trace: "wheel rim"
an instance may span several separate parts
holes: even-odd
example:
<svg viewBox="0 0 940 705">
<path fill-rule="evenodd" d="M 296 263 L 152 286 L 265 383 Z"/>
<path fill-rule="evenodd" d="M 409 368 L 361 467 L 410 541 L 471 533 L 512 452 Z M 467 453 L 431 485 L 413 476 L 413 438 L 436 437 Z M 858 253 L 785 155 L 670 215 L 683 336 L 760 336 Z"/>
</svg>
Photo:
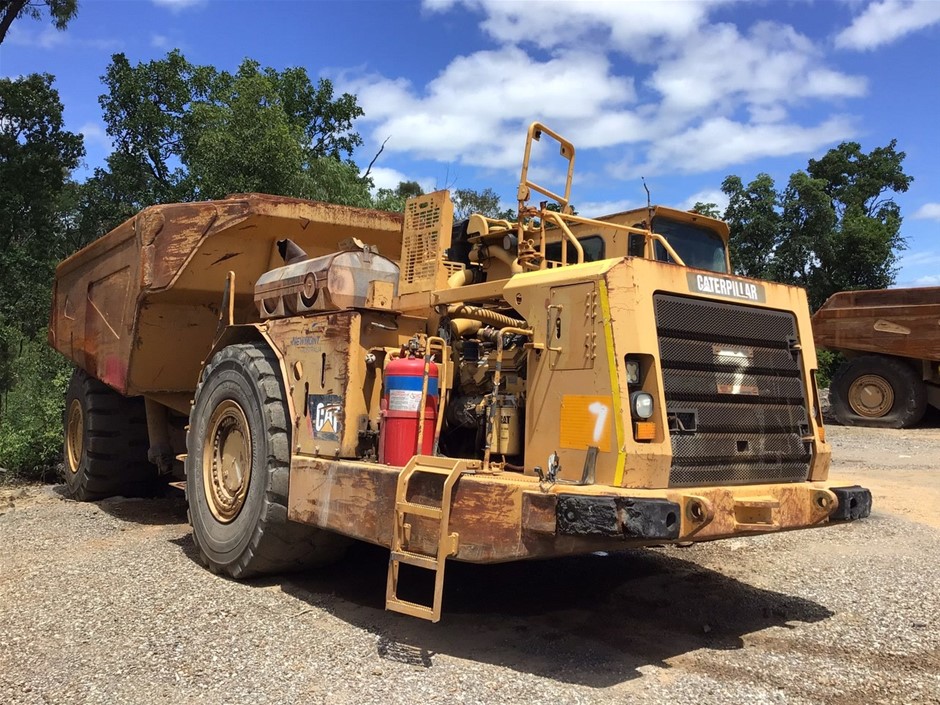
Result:
<svg viewBox="0 0 940 705">
<path fill-rule="evenodd" d="M 84 414 L 79 399 L 73 399 L 69 406 L 67 418 L 66 439 L 66 455 L 69 469 L 73 474 L 78 472 L 83 452 L 84 436 Z"/>
<path fill-rule="evenodd" d="M 895 398 L 894 391 L 890 383 L 883 377 L 872 374 L 867 374 L 859 377 L 853 381 L 849 389 L 848 397 L 849 405 L 856 414 L 869 418 L 881 418 L 893 408 Z"/>
<path fill-rule="evenodd" d="M 235 519 L 243 506 L 251 476 L 252 451 L 248 422 L 243 410 L 235 401 L 226 400 L 217 406 L 209 420 L 203 454 L 203 476 L 205 493 L 210 511 L 219 522 L 228 523 Z"/>
</svg>

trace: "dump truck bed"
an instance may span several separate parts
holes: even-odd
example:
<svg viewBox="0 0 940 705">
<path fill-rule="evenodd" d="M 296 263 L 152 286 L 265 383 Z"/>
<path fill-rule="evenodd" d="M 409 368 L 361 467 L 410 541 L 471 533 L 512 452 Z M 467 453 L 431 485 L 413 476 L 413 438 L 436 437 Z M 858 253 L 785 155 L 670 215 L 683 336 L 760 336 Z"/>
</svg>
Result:
<svg viewBox="0 0 940 705">
<path fill-rule="evenodd" d="M 811 319 L 816 344 L 830 349 L 868 352 L 935 361 L 940 361 L 940 287 L 915 288 L 840 292 L 830 297 Z"/>
<path fill-rule="evenodd" d="M 184 411 L 215 333 L 227 273 L 234 270 L 236 321 L 257 320 L 252 295 L 257 278 L 281 262 L 275 241 L 289 237 L 313 257 L 337 251 L 342 241 L 353 236 L 378 247 L 380 253 L 397 260 L 400 252 L 402 215 L 261 194 L 246 194 L 215 201 L 154 206 L 146 209 L 61 263 L 56 271 L 49 335 L 50 344 L 95 377 L 125 395 L 150 395 Z"/>
</svg>

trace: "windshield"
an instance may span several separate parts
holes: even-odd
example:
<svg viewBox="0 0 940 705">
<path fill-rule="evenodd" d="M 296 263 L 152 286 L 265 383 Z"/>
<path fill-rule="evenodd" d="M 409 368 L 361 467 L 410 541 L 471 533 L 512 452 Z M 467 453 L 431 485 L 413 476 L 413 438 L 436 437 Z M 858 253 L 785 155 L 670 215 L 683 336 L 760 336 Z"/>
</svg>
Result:
<svg viewBox="0 0 940 705">
<path fill-rule="evenodd" d="M 685 266 L 727 273 L 724 242 L 718 234 L 711 230 L 671 220 L 662 217 L 658 217 L 653 220 L 652 230 L 664 237 L 675 251 L 684 260 Z M 654 242 L 655 258 L 660 261 L 674 262 L 659 242 Z"/>
</svg>

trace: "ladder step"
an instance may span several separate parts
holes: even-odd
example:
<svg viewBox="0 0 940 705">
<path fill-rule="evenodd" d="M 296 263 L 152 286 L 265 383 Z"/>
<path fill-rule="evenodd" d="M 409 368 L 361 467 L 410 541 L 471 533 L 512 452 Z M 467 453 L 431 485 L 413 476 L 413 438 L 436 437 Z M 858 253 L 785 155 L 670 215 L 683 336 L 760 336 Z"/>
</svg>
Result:
<svg viewBox="0 0 940 705">
<path fill-rule="evenodd" d="M 442 508 L 436 507 L 404 501 L 406 502 L 398 502 L 396 506 L 398 512 L 402 514 L 406 513 L 437 519 L 442 519 Z"/>
<path fill-rule="evenodd" d="M 411 470 L 411 474 L 437 474 L 446 476 L 452 474 L 453 470 L 451 466 L 443 467 L 437 467 L 429 465 L 421 465 Z"/>
<path fill-rule="evenodd" d="M 402 550 L 400 551 L 392 551 L 390 555 L 390 559 L 399 561 L 401 563 L 412 565 L 417 567 L 435 571 L 437 570 L 439 563 L 436 557 L 430 556 L 409 551 Z"/>
<path fill-rule="evenodd" d="M 429 620 L 433 622 L 439 621 L 439 616 L 435 615 L 435 610 L 431 607 L 426 606 L 403 600 L 396 597 L 392 597 L 386 600 L 386 609 L 411 616 Z"/>
</svg>

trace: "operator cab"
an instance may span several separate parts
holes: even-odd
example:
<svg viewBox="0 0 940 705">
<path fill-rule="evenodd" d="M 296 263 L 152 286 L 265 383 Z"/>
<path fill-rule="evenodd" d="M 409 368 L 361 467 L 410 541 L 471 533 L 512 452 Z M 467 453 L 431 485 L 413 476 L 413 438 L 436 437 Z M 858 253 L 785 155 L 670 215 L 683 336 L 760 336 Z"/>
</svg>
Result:
<svg viewBox="0 0 940 705">
<path fill-rule="evenodd" d="M 628 233 L 616 228 L 603 228 L 602 223 L 624 225 L 643 230 L 648 229 L 664 238 L 687 266 L 722 273 L 730 272 L 728 249 L 729 230 L 725 223 L 699 214 L 661 206 L 641 208 L 597 218 L 594 224 L 577 223 L 571 226 L 572 232 L 582 246 L 585 262 L 629 256 L 656 260 L 676 264 L 675 260 L 659 241 L 636 233 Z M 561 238 L 547 230 L 546 259 L 561 263 Z M 567 264 L 575 264 L 573 248 L 568 248 Z"/>
</svg>

